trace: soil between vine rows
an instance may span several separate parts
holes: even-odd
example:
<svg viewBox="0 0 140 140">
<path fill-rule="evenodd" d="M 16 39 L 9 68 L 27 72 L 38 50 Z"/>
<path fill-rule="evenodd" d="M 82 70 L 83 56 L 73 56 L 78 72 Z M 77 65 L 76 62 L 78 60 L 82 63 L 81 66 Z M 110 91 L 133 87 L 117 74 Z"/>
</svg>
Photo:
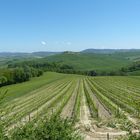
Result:
<svg viewBox="0 0 140 140">
<path fill-rule="evenodd" d="M 92 139 L 97 140 L 101 140 L 106 138 L 108 134 L 112 140 L 114 140 L 123 135 L 128 135 L 128 130 L 123 130 L 117 127 L 123 124 L 114 124 L 117 126 L 113 128 L 113 127 L 106 125 L 114 118 L 115 120 L 119 119 L 111 112 L 111 115 L 107 108 L 106 104 L 104 104 L 104 100 L 97 98 L 97 93 L 91 89 L 91 83 L 87 82 L 87 77 L 83 76 L 66 75 L 66 77 L 63 76 L 62 79 L 53 82 L 33 91 L 29 94 L 27 94 L 11 101 L 7 106 L 7 111 L 11 105 L 10 103 L 13 103 L 15 107 L 11 110 L 3 117 L 8 123 L 7 131 L 8 131 L 19 125 L 24 125 L 40 115 L 40 117 L 47 115 L 51 115 L 52 111 L 57 114 L 64 118 L 68 118 L 75 119 L 76 115 L 77 119 L 75 123 L 82 135 L 84 135 L 86 140 Z M 122 108 L 116 103 L 114 105 L 121 109 L 126 117 L 124 121 L 128 121 L 133 124 L 133 129 L 132 127 L 133 132 L 138 132 L 137 128 L 140 120 L 137 116 L 131 114 Z M 135 87 L 135 79 L 131 79 L 131 82 L 129 80 L 129 85 L 132 81 L 132 85 L 130 93 L 128 89 L 124 88 L 124 91 L 121 85 L 119 90 L 125 92 L 125 96 L 126 95 L 131 93 L 131 96 L 135 96 L 139 94 L 140 88 L 136 85 Z M 98 114 L 98 118 L 94 118 L 91 114 L 90 105 L 89 107 L 87 96 L 91 99 L 90 101 L 94 104 Z M 111 81 L 112 83 L 114 81 L 114 83 L 110 84 L 112 90 L 115 90 L 115 86 L 116 80 L 115 78 L 110 79 L 105 81 L 104 78 L 101 83 L 105 82 L 105 85 Z M 118 80 L 116 81 L 121 83 L 125 82 L 131 78 L 127 78 L 122 80 Z M 101 78 L 91 78 L 95 82 L 100 82 Z M 107 94 L 109 94 L 110 88 L 102 86 L 102 88 L 106 88 L 105 91 L 108 90 Z M 119 94 L 115 92 L 119 89 L 119 83 L 116 89 L 116 91 L 111 91 L 115 94 Z M 101 97 L 104 97 L 104 93 L 100 91 Z M 137 109 L 134 105 L 127 105 Z M 137 94 L 136 92 L 131 90 L 135 88 L 136 88 Z M 87 93 L 85 93 L 84 86 L 85 86 Z M 110 101 L 110 99 L 107 100 Z"/>
</svg>

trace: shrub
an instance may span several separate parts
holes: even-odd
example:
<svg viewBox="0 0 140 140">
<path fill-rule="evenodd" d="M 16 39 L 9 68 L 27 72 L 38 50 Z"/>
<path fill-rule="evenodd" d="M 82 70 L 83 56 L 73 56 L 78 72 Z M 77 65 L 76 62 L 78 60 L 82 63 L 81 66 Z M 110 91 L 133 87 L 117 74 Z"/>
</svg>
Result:
<svg viewBox="0 0 140 140">
<path fill-rule="evenodd" d="M 74 125 L 71 121 L 67 119 L 63 119 L 59 117 L 53 116 L 49 119 L 43 119 L 43 120 L 38 122 L 38 123 L 31 122 L 27 124 L 27 125 L 22 128 L 18 128 L 12 132 L 11 137 L 10 139 L 13 140 L 47 140 L 81 140 L 81 137 L 78 132 L 74 127 Z"/>
<path fill-rule="evenodd" d="M 124 138 L 119 139 L 121 140 L 140 140 L 140 134 L 135 134 L 129 133 L 129 135 Z"/>
</svg>

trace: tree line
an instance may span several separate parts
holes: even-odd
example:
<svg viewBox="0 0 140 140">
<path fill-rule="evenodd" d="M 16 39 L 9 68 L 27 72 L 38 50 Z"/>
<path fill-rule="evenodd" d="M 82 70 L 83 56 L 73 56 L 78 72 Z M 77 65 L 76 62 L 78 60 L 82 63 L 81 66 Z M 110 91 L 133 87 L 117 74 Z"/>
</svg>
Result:
<svg viewBox="0 0 140 140">
<path fill-rule="evenodd" d="M 121 68 L 117 70 L 108 71 L 106 70 L 99 70 L 101 71 L 93 70 L 78 70 L 76 69 L 72 66 L 68 64 L 63 64 L 63 62 L 50 62 L 46 61 L 46 59 L 44 58 L 40 60 L 40 59 L 37 60 L 25 61 L 17 63 L 12 63 L 7 66 L 10 67 L 17 67 L 21 66 L 21 67 L 29 65 L 28 66 L 38 69 L 41 69 L 43 71 L 52 71 L 61 73 L 72 74 L 77 74 L 91 76 L 124 76 L 129 75 L 129 72 L 133 72 L 139 70 L 140 70 L 140 61 L 138 62 L 132 63 L 131 65 L 124 67 Z"/>
<path fill-rule="evenodd" d="M 127 67 L 123 67 L 119 70 L 113 71 L 101 71 L 91 70 L 81 71 L 76 69 L 72 66 L 68 64 L 64 64 L 61 62 L 49 62 L 45 60 L 47 59 L 36 59 L 38 60 L 34 60 L 18 62 L 14 63 L 14 62 L 8 64 L 8 67 L 4 69 L 0 69 L 0 87 L 6 85 L 19 83 L 30 80 L 30 78 L 35 77 L 37 77 L 43 74 L 43 72 L 50 71 L 62 73 L 71 74 L 77 74 L 91 76 L 122 76 L 129 75 L 129 72 L 133 72 L 139 70 L 140 70 L 140 62 L 136 62 L 131 65 Z"/>
<path fill-rule="evenodd" d="M 43 71 L 39 69 L 36 69 L 32 67 L 26 66 L 22 67 L 20 67 L 8 68 L 0 69 L 0 87 L 7 85 L 19 83 L 26 81 L 28 81 L 31 79 L 29 78 L 36 77 L 37 77 L 43 74 Z"/>
</svg>

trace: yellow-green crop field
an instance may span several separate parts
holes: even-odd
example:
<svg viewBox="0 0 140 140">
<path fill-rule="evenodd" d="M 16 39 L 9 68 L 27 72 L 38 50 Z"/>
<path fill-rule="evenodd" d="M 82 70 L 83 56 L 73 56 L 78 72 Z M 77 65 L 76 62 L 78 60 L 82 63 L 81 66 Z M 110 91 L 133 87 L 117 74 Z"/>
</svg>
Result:
<svg viewBox="0 0 140 140">
<path fill-rule="evenodd" d="M 19 124 L 24 124 L 34 119 L 39 119 L 45 116 L 49 117 L 52 113 L 60 116 L 64 118 L 70 118 L 74 120 L 76 125 L 79 129 L 85 136 L 89 135 L 94 138 L 99 137 L 104 138 L 109 132 L 113 140 L 117 137 L 121 135 L 125 135 L 130 129 L 134 131 L 139 130 L 140 118 L 140 77 L 115 76 L 113 77 L 109 76 L 103 77 L 89 77 L 77 75 L 67 74 L 62 74 L 50 72 L 46 72 L 42 77 L 34 78 L 30 81 L 18 84 L 2 87 L 1 91 L 9 90 L 8 91 L 2 103 L 1 104 L 5 113 L 2 118 L 6 125 L 7 130 L 11 129 L 15 127 Z M 90 128 L 90 131 L 85 131 Z"/>
</svg>

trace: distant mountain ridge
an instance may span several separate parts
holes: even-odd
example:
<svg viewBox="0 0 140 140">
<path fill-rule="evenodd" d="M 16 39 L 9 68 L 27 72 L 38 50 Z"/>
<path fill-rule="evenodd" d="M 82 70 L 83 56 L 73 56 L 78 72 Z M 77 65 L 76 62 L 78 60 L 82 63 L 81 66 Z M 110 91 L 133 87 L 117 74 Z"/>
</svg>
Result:
<svg viewBox="0 0 140 140">
<path fill-rule="evenodd" d="M 36 52 L 28 53 L 24 52 L 26 53 L 22 52 L 0 52 L 0 57 L 42 57 L 49 56 L 57 54 L 60 54 L 62 52 L 51 52 L 39 51 L 41 52 Z"/>
<path fill-rule="evenodd" d="M 42 51 L 29 53 L 23 52 L 0 52 L 0 57 L 45 57 L 53 55 L 65 53 L 69 54 L 73 54 L 86 53 L 102 54 L 110 54 L 115 53 L 119 53 L 123 52 L 121 53 L 130 52 L 140 52 L 140 49 L 94 49 L 90 48 L 92 49 L 86 49 L 82 51 L 76 52 L 72 51 L 56 52 Z"/>
<path fill-rule="evenodd" d="M 92 49 L 86 49 L 80 52 L 83 53 L 97 53 L 106 54 L 115 53 L 120 52 L 118 53 L 123 52 L 135 52 L 139 51 L 140 53 L 140 49 L 94 49 L 90 48 Z"/>
<path fill-rule="evenodd" d="M 122 67 L 126 67 L 134 63 L 135 62 L 139 62 L 140 60 L 140 49 L 122 49 L 118 50 L 112 49 L 89 49 L 79 52 L 68 51 L 62 52 L 43 52 L 23 53 L 10 53 L 8 52 L 4 53 L 0 53 L 0 62 L 3 67 L 4 63 L 6 67 L 10 62 L 10 61 L 14 61 L 18 62 L 26 60 L 31 60 L 43 62 L 42 61 L 50 62 L 54 62 L 60 64 L 69 65 L 73 67 L 74 69 L 82 71 L 87 70 L 105 71 L 109 71 L 118 70 L 122 68 Z"/>
</svg>

